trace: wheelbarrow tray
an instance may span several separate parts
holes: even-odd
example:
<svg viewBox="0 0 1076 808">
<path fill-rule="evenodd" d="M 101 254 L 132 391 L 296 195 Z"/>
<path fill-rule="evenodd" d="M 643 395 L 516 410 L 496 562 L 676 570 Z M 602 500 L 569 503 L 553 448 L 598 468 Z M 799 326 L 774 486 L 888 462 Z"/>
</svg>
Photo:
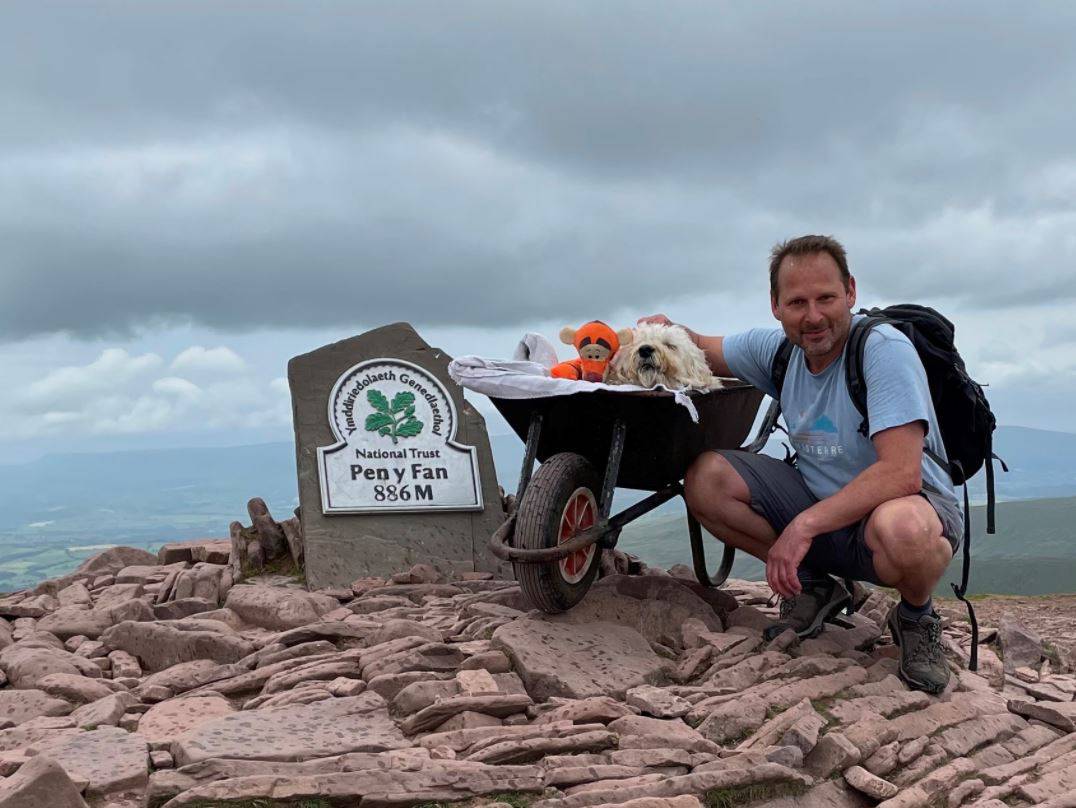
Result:
<svg viewBox="0 0 1076 808">
<path fill-rule="evenodd" d="M 542 426 L 536 456 L 541 463 L 559 452 L 573 452 L 583 456 L 597 469 L 604 469 L 609 456 L 612 433 L 610 426 L 618 418 L 626 427 L 625 440 L 616 483 L 618 487 L 655 491 L 683 479 L 687 469 L 698 455 L 709 450 L 738 448 L 742 446 L 756 417 L 764 393 L 753 386 L 737 382 L 725 382 L 728 386 L 713 390 L 688 393 L 699 414 L 699 423 L 693 422 L 687 409 L 676 402 L 672 393 L 655 391 L 623 393 L 600 391 L 527 399 L 490 398 L 519 437 L 526 443 L 532 414 L 542 414 Z"/>
</svg>

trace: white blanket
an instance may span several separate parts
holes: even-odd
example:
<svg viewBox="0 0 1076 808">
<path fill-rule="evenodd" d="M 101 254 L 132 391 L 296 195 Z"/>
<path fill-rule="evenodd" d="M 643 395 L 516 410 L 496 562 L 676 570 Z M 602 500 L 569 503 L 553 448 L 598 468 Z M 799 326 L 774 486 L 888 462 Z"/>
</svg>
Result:
<svg viewBox="0 0 1076 808">
<path fill-rule="evenodd" d="M 495 398 L 522 399 L 565 395 L 603 390 L 618 393 L 661 391 L 672 393 L 676 402 L 687 409 L 693 422 L 698 422 L 698 414 L 693 402 L 687 394 L 689 388 L 671 390 L 661 385 L 651 388 L 634 385 L 609 385 L 602 383 L 555 378 L 548 375 L 549 369 L 556 361 L 555 349 L 541 335 L 527 333 L 516 348 L 513 360 L 490 360 L 475 356 L 463 356 L 452 361 L 448 368 L 449 376 L 464 388 Z M 540 360 L 530 361 L 527 357 Z"/>
</svg>

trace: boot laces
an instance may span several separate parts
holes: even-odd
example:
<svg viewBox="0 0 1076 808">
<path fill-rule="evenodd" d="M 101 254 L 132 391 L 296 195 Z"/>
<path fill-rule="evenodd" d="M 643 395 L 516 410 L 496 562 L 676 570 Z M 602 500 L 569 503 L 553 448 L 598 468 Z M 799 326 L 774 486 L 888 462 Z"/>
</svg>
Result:
<svg viewBox="0 0 1076 808">
<path fill-rule="evenodd" d="M 783 619 L 789 617 L 795 608 L 796 597 L 791 598 L 782 598 L 779 605 L 779 616 Z"/>
<path fill-rule="evenodd" d="M 925 628 L 925 636 L 920 637 L 910 655 L 911 661 L 930 664 L 939 662 L 941 658 L 941 645 L 940 638 L 941 634 L 940 621 L 930 620 Z"/>
</svg>

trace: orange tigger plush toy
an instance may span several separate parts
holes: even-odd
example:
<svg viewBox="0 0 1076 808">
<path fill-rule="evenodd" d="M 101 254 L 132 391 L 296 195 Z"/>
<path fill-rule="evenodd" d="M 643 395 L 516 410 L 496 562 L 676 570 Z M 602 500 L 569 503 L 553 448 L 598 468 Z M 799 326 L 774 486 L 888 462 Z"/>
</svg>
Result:
<svg viewBox="0 0 1076 808">
<path fill-rule="evenodd" d="M 560 338 L 563 343 L 573 345 L 579 353 L 579 358 L 559 363 L 550 370 L 551 377 L 596 382 L 603 382 L 609 361 L 621 345 L 630 343 L 632 338 L 632 329 L 622 329 L 619 333 L 603 322 L 595 320 L 587 323 L 576 330 L 567 326 L 560 331 Z"/>
</svg>

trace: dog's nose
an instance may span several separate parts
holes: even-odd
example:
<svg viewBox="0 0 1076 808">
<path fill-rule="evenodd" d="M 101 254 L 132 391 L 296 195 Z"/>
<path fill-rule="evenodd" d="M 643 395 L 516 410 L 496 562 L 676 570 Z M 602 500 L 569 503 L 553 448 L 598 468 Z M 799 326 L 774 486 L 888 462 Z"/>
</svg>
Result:
<svg viewBox="0 0 1076 808">
<path fill-rule="evenodd" d="M 639 346 L 638 353 L 641 358 L 649 358 L 653 355 L 654 351 L 653 347 L 648 345 Z"/>
</svg>

